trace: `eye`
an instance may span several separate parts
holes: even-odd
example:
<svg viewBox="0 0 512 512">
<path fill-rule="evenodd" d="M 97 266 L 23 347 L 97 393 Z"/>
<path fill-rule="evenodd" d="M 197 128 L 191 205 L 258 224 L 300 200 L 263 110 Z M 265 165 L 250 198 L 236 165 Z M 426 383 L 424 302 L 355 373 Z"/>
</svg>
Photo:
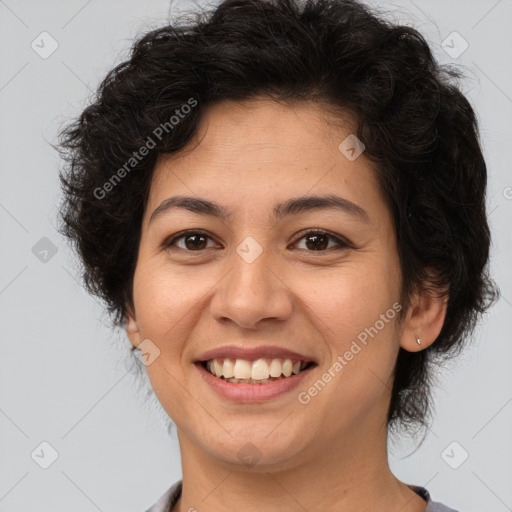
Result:
<svg viewBox="0 0 512 512">
<path fill-rule="evenodd" d="M 202 231 L 187 231 L 167 241 L 163 244 L 166 249 L 170 249 L 171 247 L 175 245 L 178 240 L 184 239 L 184 246 L 178 245 L 178 248 L 192 252 L 199 251 L 202 249 L 206 249 L 207 242 L 206 241 L 211 238 L 208 234 Z"/>
<path fill-rule="evenodd" d="M 162 244 L 166 250 L 170 250 L 172 246 L 191 252 L 199 252 L 203 249 L 209 249 L 207 240 L 212 240 L 210 236 L 205 232 L 201 231 L 194 231 L 190 230 L 173 237 Z M 301 249 L 309 252 L 316 251 L 325 252 L 329 245 L 329 240 L 342 249 L 350 248 L 352 246 L 349 243 L 330 233 L 322 230 L 311 230 L 303 234 L 299 240 L 306 239 L 306 245 L 307 249 Z M 184 244 L 182 245 L 175 243 L 183 239 Z"/>
<path fill-rule="evenodd" d="M 328 232 L 321 230 L 310 230 L 302 236 L 299 240 L 306 239 L 306 245 L 307 249 L 301 249 L 306 250 L 310 249 L 308 252 L 316 251 L 325 252 L 329 245 L 329 240 L 335 242 L 335 246 L 336 245 L 343 249 L 351 247 L 349 243 L 336 236 L 335 236 Z"/>
</svg>

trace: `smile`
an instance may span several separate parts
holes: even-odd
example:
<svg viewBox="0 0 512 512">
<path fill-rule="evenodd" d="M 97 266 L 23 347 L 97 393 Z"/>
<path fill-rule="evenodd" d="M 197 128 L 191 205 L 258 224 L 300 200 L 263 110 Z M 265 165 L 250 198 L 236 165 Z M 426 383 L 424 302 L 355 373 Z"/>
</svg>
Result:
<svg viewBox="0 0 512 512">
<path fill-rule="evenodd" d="M 293 361 L 290 369 L 290 363 L 285 361 L 272 364 L 273 360 L 267 363 L 268 371 L 261 362 L 256 365 L 257 370 L 265 369 L 266 374 L 259 374 L 260 379 L 252 379 L 252 370 L 256 361 L 252 362 L 245 360 L 233 360 L 227 363 L 227 372 L 228 376 L 231 362 L 233 367 L 233 377 L 225 378 L 224 373 L 225 360 L 222 361 L 222 367 L 217 360 L 217 369 L 223 368 L 220 376 L 215 375 L 215 360 L 195 362 L 195 366 L 198 370 L 203 380 L 214 393 L 221 398 L 240 403 L 259 403 L 288 394 L 302 382 L 318 365 L 314 362 L 305 363 L 305 367 L 301 369 L 303 362 L 299 361 L 300 365 L 298 374 L 293 372 Z M 270 376 L 270 372 L 277 373 L 277 364 L 280 364 L 281 372 L 278 378 Z M 238 378 L 234 375 L 248 376 L 248 367 L 251 371 L 251 378 Z M 246 373 L 237 373 L 242 371 Z"/>
<path fill-rule="evenodd" d="M 277 380 L 289 378 L 300 373 L 310 366 L 315 363 L 305 361 L 279 358 L 260 358 L 253 361 L 242 359 L 225 358 L 221 359 L 216 358 L 203 363 L 203 366 L 213 375 L 230 383 L 253 384 L 265 384 Z"/>
</svg>

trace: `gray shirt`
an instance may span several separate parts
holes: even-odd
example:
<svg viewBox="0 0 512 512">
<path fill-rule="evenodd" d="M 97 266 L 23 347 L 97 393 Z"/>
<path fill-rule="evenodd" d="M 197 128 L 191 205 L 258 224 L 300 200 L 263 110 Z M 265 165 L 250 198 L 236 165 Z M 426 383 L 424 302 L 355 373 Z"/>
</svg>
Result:
<svg viewBox="0 0 512 512">
<path fill-rule="evenodd" d="M 180 497 L 182 488 L 182 480 L 179 480 L 168 489 L 153 506 L 152 506 L 145 512 L 170 512 L 177 502 Z M 424 487 L 409 485 L 409 487 L 427 501 L 427 507 L 425 512 L 458 512 L 453 509 L 447 507 L 440 503 L 432 501 L 429 493 Z"/>
</svg>

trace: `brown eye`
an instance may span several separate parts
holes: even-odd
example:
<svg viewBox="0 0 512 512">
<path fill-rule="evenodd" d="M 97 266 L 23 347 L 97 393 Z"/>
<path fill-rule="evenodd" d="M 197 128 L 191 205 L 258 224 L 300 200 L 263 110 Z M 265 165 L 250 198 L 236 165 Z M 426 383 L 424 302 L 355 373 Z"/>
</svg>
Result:
<svg viewBox="0 0 512 512">
<path fill-rule="evenodd" d="M 306 250 L 310 252 L 315 251 L 325 252 L 328 248 L 330 240 L 336 245 L 342 248 L 348 248 L 349 244 L 329 233 L 324 231 L 309 231 L 298 240 L 305 240 Z"/>
<path fill-rule="evenodd" d="M 169 241 L 164 244 L 166 248 L 170 248 L 172 246 L 176 246 L 181 249 L 193 252 L 196 251 L 200 251 L 207 248 L 207 240 L 211 238 L 205 233 L 200 231 L 189 231 L 173 238 Z M 183 239 L 185 245 L 177 245 L 176 242 Z"/>
<path fill-rule="evenodd" d="M 186 231 L 164 243 L 165 250 L 171 250 L 175 248 L 181 249 L 188 252 L 200 252 L 205 249 L 211 248 L 208 244 L 208 240 L 212 240 L 210 236 L 206 233 L 201 231 Z M 305 240 L 305 249 L 300 249 L 309 252 L 325 252 L 333 248 L 332 243 L 340 249 L 346 249 L 351 247 L 349 243 L 336 236 L 324 231 L 309 231 L 302 236 L 301 240 Z"/>
</svg>

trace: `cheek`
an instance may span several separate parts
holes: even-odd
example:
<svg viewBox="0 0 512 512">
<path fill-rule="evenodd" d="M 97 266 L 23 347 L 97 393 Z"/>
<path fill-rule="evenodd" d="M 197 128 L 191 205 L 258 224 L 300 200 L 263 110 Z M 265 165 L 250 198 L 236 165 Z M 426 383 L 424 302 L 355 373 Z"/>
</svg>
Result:
<svg viewBox="0 0 512 512">
<path fill-rule="evenodd" d="M 331 390 L 337 398 L 333 398 L 340 407 L 362 412 L 372 402 L 379 399 L 391 377 L 398 352 L 398 343 L 395 331 L 395 327 L 400 309 L 398 289 L 400 284 L 396 281 L 396 268 L 390 265 L 384 266 L 375 257 L 373 265 L 368 262 L 364 265 L 354 264 L 338 270 L 328 279 L 322 280 L 323 285 L 308 301 L 308 306 L 313 313 L 312 318 L 331 358 L 324 369 L 337 377 L 332 379 L 335 383 Z M 307 285 L 301 293 L 306 293 Z"/>
<path fill-rule="evenodd" d="M 191 295 L 190 289 L 185 284 L 181 285 L 172 274 L 154 266 L 147 265 L 143 267 L 138 267 L 134 277 L 134 300 L 140 340 L 149 339 L 157 346 L 159 353 L 158 358 L 151 364 L 146 366 L 146 371 L 157 396 L 161 399 L 168 399 L 169 387 L 173 388 L 177 384 L 171 375 L 179 381 L 183 378 L 183 369 L 182 365 L 184 344 L 197 320 L 194 309 L 197 303 Z"/>
<path fill-rule="evenodd" d="M 315 406 L 341 412 L 332 428 L 350 428 L 351 423 L 363 422 L 365 416 L 379 404 L 383 404 L 391 386 L 391 381 L 398 350 L 395 328 L 400 308 L 397 283 L 377 265 L 364 267 L 364 271 L 354 265 L 350 270 L 346 268 L 338 272 L 329 279 L 322 280 L 323 284 L 322 290 L 308 297 L 307 306 L 314 314 L 309 315 L 321 337 L 321 341 L 330 355 L 330 360 L 325 362 L 319 379 L 328 382 L 325 393 L 321 392 Z M 305 293 L 307 287 L 303 280 L 304 289 L 301 294 Z"/>
<path fill-rule="evenodd" d="M 184 381 L 185 372 L 182 363 L 183 346 L 192 328 L 192 324 L 197 321 L 194 314 L 194 300 L 188 286 L 177 278 L 177 274 L 146 261 L 146 264 L 137 267 L 134 278 L 134 300 L 140 338 L 150 340 L 158 347 L 159 355 L 152 363 L 146 366 L 146 371 L 150 382 L 156 396 L 168 414 L 173 417 L 172 412 L 182 409 L 184 406 L 180 383 Z"/>
<path fill-rule="evenodd" d="M 338 269 L 319 280 L 317 276 L 311 280 L 300 278 L 300 289 L 296 293 L 305 299 L 307 306 L 315 313 L 324 334 L 341 348 L 350 340 L 356 337 L 361 332 L 377 323 L 382 316 L 388 314 L 385 320 L 396 318 L 396 306 L 393 310 L 393 304 L 398 301 L 399 284 L 394 277 L 393 267 L 386 267 L 380 264 L 363 264 L 359 262 Z M 383 328 L 380 321 L 377 328 L 388 331 L 388 327 Z M 386 327 L 392 322 L 387 321 Z"/>
<path fill-rule="evenodd" d="M 190 275 L 184 276 L 174 269 L 159 265 L 147 263 L 137 268 L 134 278 L 134 298 L 139 326 L 148 331 L 156 333 L 168 332 L 182 320 L 186 321 L 187 313 L 192 312 L 194 305 L 198 303 L 197 299 L 203 292 L 198 284 Z"/>
</svg>

